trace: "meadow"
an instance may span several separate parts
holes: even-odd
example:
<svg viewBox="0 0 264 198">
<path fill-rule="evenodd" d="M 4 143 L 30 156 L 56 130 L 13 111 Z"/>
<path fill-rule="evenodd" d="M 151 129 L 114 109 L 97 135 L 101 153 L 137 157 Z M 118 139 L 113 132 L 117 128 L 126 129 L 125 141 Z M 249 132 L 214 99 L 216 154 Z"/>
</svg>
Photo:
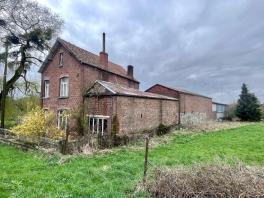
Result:
<svg viewBox="0 0 264 198">
<path fill-rule="evenodd" d="M 143 143 L 136 146 L 130 146 L 114 149 L 110 152 L 102 152 L 89 155 L 76 155 L 67 157 L 63 157 L 59 155 L 44 154 L 36 151 L 25 152 L 7 145 L 0 144 L 0 197 L 96 197 L 134 197 L 145 196 L 144 193 L 135 192 L 136 187 L 142 179 L 144 159 L 144 150 L 142 147 Z M 189 134 L 176 134 L 172 135 L 169 142 L 150 148 L 149 153 L 149 158 L 152 165 L 149 170 L 151 172 L 154 166 L 162 167 L 165 166 L 171 167 L 181 165 L 190 166 L 196 163 L 204 163 L 212 161 L 216 158 L 225 159 L 237 158 L 249 165 L 257 165 L 264 166 L 264 123 L 244 126 L 237 128 L 221 130 L 216 132 L 209 133 Z"/>
</svg>

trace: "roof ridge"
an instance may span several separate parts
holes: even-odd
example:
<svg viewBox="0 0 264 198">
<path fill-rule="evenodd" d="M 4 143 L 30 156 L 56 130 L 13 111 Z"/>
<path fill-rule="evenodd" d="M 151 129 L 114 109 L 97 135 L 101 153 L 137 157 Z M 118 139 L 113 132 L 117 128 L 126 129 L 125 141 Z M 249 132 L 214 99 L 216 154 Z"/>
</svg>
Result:
<svg viewBox="0 0 264 198">
<path fill-rule="evenodd" d="M 117 86 L 115 87 L 119 86 L 119 87 L 129 91 L 129 90 L 139 92 L 150 95 L 169 99 L 174 99 L 179 100 L 176 98 L 160 94 L 148 92 L 144 91 L 129 87 L 127 87 L 119 83 L 115 83 L 107 81 L 99 80 L 96 81 L 96 82 L 104 84 L 109 84 L 113 86 Z M 110 89 L 109 86 L 108 88 Z"/>
<path fill-rule="evenodd" d="M 65 42 L 75 47 L 85 51 L 86 52 L 87 52 L 95 56 L 99 57 L 99 55 L 98 55 L 83 48 L 78 46 L 77 45 L 72 43 L 73 42 L 66 41 L 66 40 L 59 37 L 56 39 L 63 41 L 61 42 Z"/>
<path fill-rule="evenodd" d="M 172 86 L 163 85 L 158 83 L 154 85 L 147 89 L 146 91 L 150 90 L 152 87 L 157 86 L 161 86 L 175 91 L 182 92 L 187 94 L 194 95 L 198 96 L 212 99 L 213 98 L 203 95 L 190 91 L 176 87 L 170 87 Z"/>
<path fill-rule="evenodd" d="M 71 42 L 67 41 L 66 40 L 61 38 L 61 37 L 56 38 L 60 40 L 63 42 L 65 42 L 75 47 L 85 51 L 86 52 L 87 52 L 93 55 L 98 57 L 99 59 L 100 56 L 93 52 L 88 51 L 88 50 L 78 46 L 75 44 Z M 107 61 L 115 65 L 123 67 L 121 66 L 123 65 L 120 65 L 116 63 L 112 62 L 114 61 L 109 60 Z"/>
</svg>

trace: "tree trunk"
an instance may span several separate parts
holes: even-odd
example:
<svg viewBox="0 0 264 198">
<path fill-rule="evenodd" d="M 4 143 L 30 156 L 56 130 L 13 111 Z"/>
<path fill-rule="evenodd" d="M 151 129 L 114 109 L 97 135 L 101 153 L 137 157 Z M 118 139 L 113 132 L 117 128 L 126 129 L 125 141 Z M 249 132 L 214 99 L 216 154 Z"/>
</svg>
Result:
<svg viewBox="0 0 264 198">
<path fill-rule="evenodd" d="M 26 46 L 21 46 L 20 48 L 21 56 L 21 60 L 19 66 L 16 70 L 14 75 L 7 81 L 6 80 L 8 60 L 8 44 L 6 44 L 5 47 L 6 47 L 5 66 L 3 84 L 3 89 L 0 95 L 1 105 L 1 128 L 4 128 L 5 107 L 5 102 L 6 96 L 8 93 L 12 88 L 16 82 L 21 76 L 23 73 L 25 68 L 26 58 Z"/>
<path fill-rule="evenodd" d="M 3 83 L 3 87 L 1 95 L 1 128 L 4 128 L 5 124 L 4 126 L 5 118 L 5 104 L 6 96 L 8 92 L 6 92 L 6 78 L 7 72 L 8 56 L 8 45 L 6 41 L 5 46 L 5 59 L 4 70 Z"/>
</svg>

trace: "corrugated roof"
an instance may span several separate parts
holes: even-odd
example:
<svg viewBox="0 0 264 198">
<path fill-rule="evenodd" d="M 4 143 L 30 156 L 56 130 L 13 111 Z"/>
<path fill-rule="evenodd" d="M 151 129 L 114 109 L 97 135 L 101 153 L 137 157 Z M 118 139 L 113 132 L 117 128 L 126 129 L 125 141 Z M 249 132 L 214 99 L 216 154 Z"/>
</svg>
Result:
<svg viewBox="0 0 264 198">
<path fill-rule="evenodd" d="M 60 38 L 59 37 L 54 45 L 55 46 L 57 46 L 57 43 L 59 43 L 68 50 L 69 50 L 69 52 L 73 54 L 76 59 L 82 63 L 94 66 L 99 68 L 103 70 L 105 70 L 100 63 L 100 57 L 97 55 L 92 53 L 73 44 Z M 108 71 L 121 76 L 137 82 L 138 82 L 136 79 L 132 77 L 127 75 L 127 70 L 121 66 L 110 61 L 108 63 Z M 42 72 L 47 63 L 47 59 L 42 66 L 39 71 Z M 54 49 L 50 52 L 54 51 Z"/>
<path fill-rule="evenodd" d="M 192 95 L 203 97 L 211 99 L 210 97 L 199 94 L 192 92 L 179 88 L 172 87 L 159 84 L 156 84 L 146 90 L 147 91 L 156 86 L 160 86 L 173 90 L 178 92 L 187 94 Z"/>
<path fill-rule="evenodd" d="M 173 100 L 178 100 L 178 99 L 171 97 L 166 96 L 158 94 L 156 94 L 148 92 L 144 92 L 136 89 L 130 88 L 125 87 L 119 84 L 116 84 L 109 82 L 98 80 L 95 83 L 95 84 L 98 83 L 112 93 L 111 94 L 111 95 L 115 95 L 126 96 L 135 97 L 152 98 L 156 99 Z M 86 95 L 89 95 L 89 89 L 88 92 Z"/>
</svg>

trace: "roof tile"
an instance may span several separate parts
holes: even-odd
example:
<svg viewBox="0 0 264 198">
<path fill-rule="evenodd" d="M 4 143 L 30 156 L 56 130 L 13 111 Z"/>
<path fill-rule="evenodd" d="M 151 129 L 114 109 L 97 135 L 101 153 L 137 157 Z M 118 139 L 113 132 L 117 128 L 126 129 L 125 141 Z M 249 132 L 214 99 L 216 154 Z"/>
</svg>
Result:
<svg viewBox="0 0 264 198">
<path fill-rule="evenodd" d="M 92 65 L 97 67 L 102 68 L 99 61 L 100 60 L 98 55 L 92 53 L 79 47 L 60 38 L 58 38 L 58 41 L 66 48 L 80 61 L 86 64 Z M 110 61 L 108 63 L 108 71 L 117 74 L 126 78 L 133 79 L 131 80 L 138 81 L 132 77 L 128 76 L 127 73 L 126 69 L 125 69 L 121 66 Z"/>
<path fill-rule="evenodd" d="M 148 92 L 144 92 L 136 89 L 124 87 L 122 85 L 109 82 L 98 80 L 95 83 L 95 84 L 98 83 L 107 89 L 111 92 L 112 92 L 112 95 L 117 95 L 135 97 L 141 97 L 158 99 L 173 100 L 178 100 L 178 99 L 171 97 L 166 96 L 164 95 L 156 94 Z M 88 96 L 89 94 L 89 89 L 87 94 Z"/>
</svg>

